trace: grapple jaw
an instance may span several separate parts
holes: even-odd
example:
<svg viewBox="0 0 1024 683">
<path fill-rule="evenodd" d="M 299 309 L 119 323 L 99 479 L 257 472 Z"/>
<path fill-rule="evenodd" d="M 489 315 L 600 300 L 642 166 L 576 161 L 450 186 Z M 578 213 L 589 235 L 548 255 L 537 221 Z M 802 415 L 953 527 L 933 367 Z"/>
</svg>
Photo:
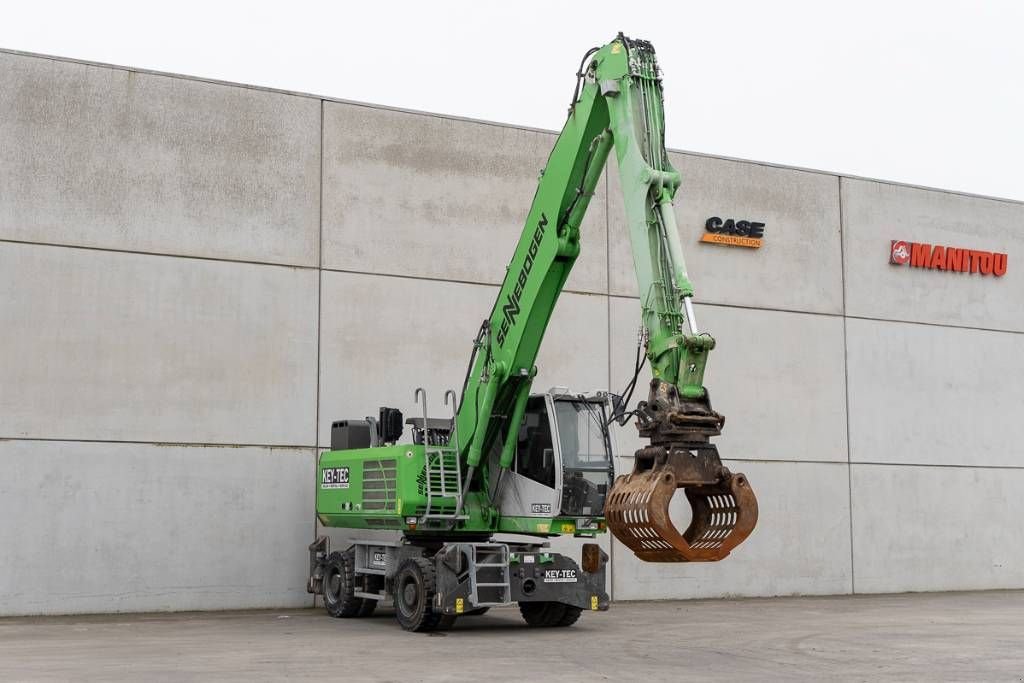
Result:
<svg viewBox="0 0 1024 683">
<path fill-rule="evenodd" d="M 716 447 L 709 442 L 709 436 L 720 433 L 724 418 L 710 409 L 707 397 L 699 401 L 684 401 L 668 389 L 672 385 L 656 380 L 652 383 L 652 400 L 638 408 L 640 435 L 651 438 L 653 444 L 636 452 L 633 473 L 617 477 L 607 499 L 605 513 L 609 530 L 642 560 L 652 562 L 720 561 L 748 537 L 756 525 L 758 514 L 757 500 L 746 477 L 740 473 L 733 474 L 722 465 Z M 691 521 L 685 532 L 680 533 L 670 518 L 669 507 L 673 494 L 683 488 L 693 511 Z"/>
</svg>

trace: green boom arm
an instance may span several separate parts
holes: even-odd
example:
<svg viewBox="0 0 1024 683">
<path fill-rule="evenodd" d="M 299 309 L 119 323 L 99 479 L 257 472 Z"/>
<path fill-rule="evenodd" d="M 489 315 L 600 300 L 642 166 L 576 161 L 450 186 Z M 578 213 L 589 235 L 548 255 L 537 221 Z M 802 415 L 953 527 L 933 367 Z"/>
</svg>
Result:
<svg viewBox="0 0 1024 683">
<path fill-rule="evenodd" d="M 661 82 L 653 49 L 644 41 L 631 41 L 621 37 L 586 56 L 583 83 L 539 181 L 526 223 L 490 317 L 481 328 L 457 416 L 456 435 L 461 457 L 471 470 L 466 482 L 502 434 L 500 468 L 507 469 L 513 461 L 517 430 L 507 427 L 520 423 L 536 369 L 534 365 L 551 314 L 580 250 L 580 225 L 612 147 L 616 153 L 648 344 L 647 351 L 654 376 L 676 386 L 681 397 L 703 398 L 702 382 L 706 356 L 715 343 L 710 336 L 697 333 L 688 299 L 692 297 L 671 203 L 679 184 L 679 175 L 670 165 L 664 145 L 664 119 Z"/>
</svg>

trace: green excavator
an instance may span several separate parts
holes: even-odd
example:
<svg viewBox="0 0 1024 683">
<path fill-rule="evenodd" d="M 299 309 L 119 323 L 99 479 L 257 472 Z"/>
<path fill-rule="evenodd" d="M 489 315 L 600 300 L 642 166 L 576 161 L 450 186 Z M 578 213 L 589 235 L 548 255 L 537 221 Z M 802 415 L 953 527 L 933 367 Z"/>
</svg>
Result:
<svg viewBox="0 0 1024 683">
<path fill-rule="evenodd" d="M 526 222 L 492 311 L 477 332 L 461 392 L 450 390 L 443 396 L 449 417 L 429 417 L 425 390 L 414 390 L 423 413 L 404 422 L 400 410 L 381 406 L 374 417 L 333 422 L 330 449 L 318 459 L 317 517 L 324 527 L 401 532 L 388 541 L 368 534 L 342 551 L 331 552 L 327 535 L 311 544 L 308 591 L 321 596 L 328 614 L 337 617 L 367 617 L 380 602 L 393 603 L 400 626 L 414 632 L 449 628 L 459 616 L 481 614 L 493 606 L 517 603 L 529 626 L 571 626 L 584 610 L 608 610 L 605 576 L 606 554 L 596 542 L 583 542 L 581 562 L 551 550 L 544 539 L 564 534 L 592 539 L 608 529 L 642 560 L 652 562 L 718 561 L 753 532 L 758 505 L 747 478 L 724 467 L 710 438 L 720 434 L 725 418 L 713 410 L 702 378 L 715 339 L 699 329 L 672 205 L 681 177 L 671 165 L 664 145 L 664 116 L 661 76 L 652 44 L 620 35 L 614 41 L 585 53 L 567 119 L 544 168 Z M 641 333 L 633 376 L 622 396 L 603 392 L 583 396 L 561 388 L 532 393 L 536 358 L 551 316 L 581 247 L 580 225 L 611 150 L 615 150 L 640 298 Z M 615 477 L 610 427 L 632 419 L 648 444 L 636 452 L 632 472 Z M 679 532 L 669 515 L 669 502 L 683 488 L 693 513 L 685 532 Z M 652 376 L 647 399 L 626 412 L 638 377 L 648 362 Z M 411 443 L 400 443 L 406 423 L 411 429 Z"/>
</svg>

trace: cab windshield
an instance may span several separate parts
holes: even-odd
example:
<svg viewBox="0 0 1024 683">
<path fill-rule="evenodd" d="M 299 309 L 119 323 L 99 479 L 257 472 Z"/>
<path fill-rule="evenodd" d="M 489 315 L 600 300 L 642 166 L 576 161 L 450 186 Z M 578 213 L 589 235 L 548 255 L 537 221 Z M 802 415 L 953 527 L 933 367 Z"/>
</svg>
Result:
<svg viewBox="0 0 1024 683">
<path fill-rule="evenodd" d="M 567 515 L 598 516 L 602 514 L 606 495 L 613 475 L 609 440 L 606 426 L 607 418 L 604 403 L 593 401 L 560 399 L 554 401 L 555 415 L 563 468 L 562 513 Z"/>
</svg>

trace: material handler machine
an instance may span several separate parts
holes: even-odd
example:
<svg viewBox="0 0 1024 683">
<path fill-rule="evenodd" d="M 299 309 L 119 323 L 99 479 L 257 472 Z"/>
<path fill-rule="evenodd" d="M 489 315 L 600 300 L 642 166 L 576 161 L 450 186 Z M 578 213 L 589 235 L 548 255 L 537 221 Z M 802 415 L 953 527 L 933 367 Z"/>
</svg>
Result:
<svg viewBox="0 0 1024 683">
<path fill-rule="evenodd" d="M 317 515 L 324 527 L 401 531 L 400 540 L 359 540 L 343 551 L 331 552 L 325 535 L 311 545 L 309 591 L 322 596 L 327 612 L 334 617 L 367 617 L 380 601 L 393 602 L 399 624 L 409 631 L 448 629 L 459 615 L 481 614 L 492 606 L 517 603 L 528 625 L 554 627 L 573 625 L 583 610 L 608 610 L 605 577 L 607 556 L 595 542 L 583 543 L 581 563 L 551 550 L 543 539 L 564 534 L 592 538 L 608 529 L 641 559 L 650 562 L 718 561 L 751 534 L 757 519 L 757 501 L 745 476 L 724 468 L 710 439 L 720 433 L 725 418 L 713 410 L 702 378 L 714 338 L 699 330 L 672 204 L 681 181 L 665 150 L 661 75 L 651 43 L 620 36 L 583 57 L 566 123 L 543 170 L 524 228 L 493 308 L 477 334 L 460 396 L 450 389 L 443 398 L 451 417 L 429 417 L 425 390 L 414 390 L 423 415 L 409 419 L 413 443 L 399 443 L 404 429 L 401 411 L 383 406 L 375 417 L 333 423 L 330 451 L 323 453 L 318 464 Z M 640 299 L 642 325 L 634 374 L 623 397 L 605 393 L 582 395 L 559 389 L 531 394 L 537 354 L 557 299 L 581 250 L 580 224 L 612 149 L 617 160 Z M 632 417 L 647 445 L 636 452 L 632 472 L 615 478 L 609 429 L 613 421 L 623 425 Z M 682 488 L 693 510 L 689 526 L 681 534 L 669 517 L 669 501 Z M 643 364 L 650 363 L 652 377 L 647 400 L 626 411 Z M 507 534 L 527 540 L 499 540 Z"/>
</svg>

